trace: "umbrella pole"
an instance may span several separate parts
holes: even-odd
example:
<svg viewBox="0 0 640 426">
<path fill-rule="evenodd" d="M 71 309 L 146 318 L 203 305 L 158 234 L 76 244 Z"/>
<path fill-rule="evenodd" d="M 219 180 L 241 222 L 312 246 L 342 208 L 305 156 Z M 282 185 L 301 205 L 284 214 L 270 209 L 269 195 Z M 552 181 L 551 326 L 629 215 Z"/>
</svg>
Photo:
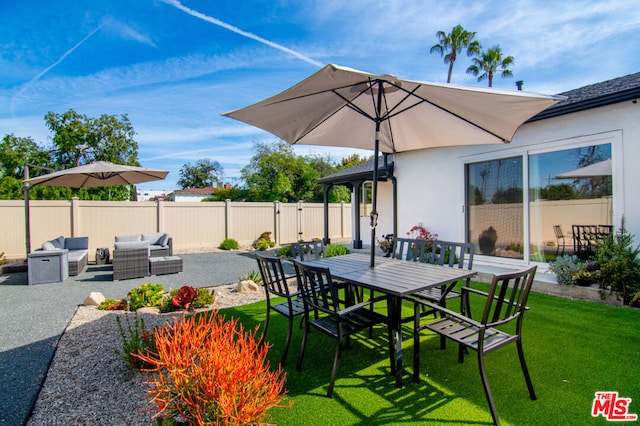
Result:
<svg viewBox="0 0 640 426">
<path fill-rule="evenodd" d="M 375 132 L 374 159 L 373 164 L 374 168 L 373 173 L 372 198 L 372 210 L 370 214 L 371 224 L 371 242 L 370 265 L 372 269 L 375 265 L 376 228 L 378 219 L 377 204 L 378 167 L 379 145 L 380 136 L 381 116 L 383 85 L 383 81 L 378 79 L 377 84 L 378 88 L 377 101 L 377 112 Z"/>
</svg>

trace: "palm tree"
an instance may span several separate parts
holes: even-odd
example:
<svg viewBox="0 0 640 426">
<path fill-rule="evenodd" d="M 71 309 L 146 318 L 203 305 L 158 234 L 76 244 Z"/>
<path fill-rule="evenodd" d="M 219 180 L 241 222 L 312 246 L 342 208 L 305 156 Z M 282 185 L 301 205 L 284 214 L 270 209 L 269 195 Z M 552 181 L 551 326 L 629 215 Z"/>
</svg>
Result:
<svg viewBox="0 0 640 426">
<path fill-rule="evenodd" d="M 459 53 L 466 48 L 467 57 L 480 53 L 481 46 L 479 42 L 475 40 L 476 32 L 471 32 L 464 29 L 461 25 L 456 25 L 449 34 L 443 31 L 439 31 L 435 34 L 440 42 L 431 47 L 430 53 L 437 52 L 443 56 L 445 64 L 449 64 L 447 83 L 451 82 L 452 69 Z"/>
<path fill-rule="evenodd" d="M 514 64 L 514 58 L 511 56 L 504 57 L 503 53 L 498 45 L 497 45 L 483 52 L 473 59 L 474 64 L 467 68 L 467 73 L 478 76 L 477 81 L 488 79 L 488 86 L 492 87 L 493 78 L 497 72 L 501 72 L 501 77 L 512 77 L 513 75 L 512 71 L 507 68 Z"/>
</svg>

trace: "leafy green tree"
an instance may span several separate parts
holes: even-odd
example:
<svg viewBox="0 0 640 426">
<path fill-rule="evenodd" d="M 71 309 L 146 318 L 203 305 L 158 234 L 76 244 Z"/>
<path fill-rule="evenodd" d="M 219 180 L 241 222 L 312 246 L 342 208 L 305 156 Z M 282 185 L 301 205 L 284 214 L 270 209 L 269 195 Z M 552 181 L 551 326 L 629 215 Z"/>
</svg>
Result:
<svg viewBox="0 0 640 426">
<path fill-rule="evenodd" d="M 477 57 L 473 58 L 473 64 L 467 68 L 467 73 L 477 76 L 477 81 L 488 80 L 488 87 L 492 87 L 493 79 L 496 73 L 500 72 L 502 78 L 511 77 L 513 76 L 513 72 L 508 68 L 514 64 L 514 58 L 511 56 L 504 56 L 504 55 L 500 47 L 497 45 L 485 51 L 479 53 Z"/>
<path fill-rule="evenodd" d="M 61 170 L 96 161 L 107 161 L 118 164 L 139 166 L 137 159 L 138 145 L 134 138 L 135 132 L 126 114 L 119 117 L 104 114 L 97 118 L 88 117 L 71 109 L 61 114 L 50 112 L 46 114 L 45 119 L 47 126 L 54 134 L 52 140 L 55 148 L 51 155 L 57 168 Z M 103 187 L 74 190 L 73 193 L 82 199 L 107 200 L 125 200 L 132 199 L 134 192 L 125 186 Z"/>
<path fill-rule="evenodd" d="M 7 134 L 3 138 L 0 144 L 0 199 L 23 199 L 22 188 L 25 174 L 24 165 L 30 165 L 29 172 L 29 177 L 34 177 L 48 172 L 46 168 L 53 168 L 49 161 L 49 153 L 29 137 L 18 137 L 12 134 Z"/>
<path fill-rule="evenodd" d="M 180 177 L 177 183 L 182 189 L 214 187 L 216 183 L 222 179 L 223 173 L 223 167 L 216 161 L 212 161 L 208 159 L 200 159 L 193 165 L 190 163 L 185 164 L 180 171 Z"/>
<path fill-rule="evenodd" d="M 337 167 L 338 170 L 343 170 L 357 165 L 372 159 L 373 155 L 368 158 L 362 157 L 357 153 L 351 155 L 343 158 L 340 162 Z"/>
<path fill-rule="evenodd" d="M 441 30 L 436 33 L 439 42 L 431 47 L 430 53 L 438 52 L 443 57 L 444 63 L 449 65 L 447 77 L 447 83 L 450 83 L 454 64 L 462 50 L 466 49 L 467 56 L 471 56 L 479 54 L 481 47 L 480 43 L 475 39 L 477 33 L 465 30 L 461 25 L 457 25 L 448 33 Z"/>
</svg>

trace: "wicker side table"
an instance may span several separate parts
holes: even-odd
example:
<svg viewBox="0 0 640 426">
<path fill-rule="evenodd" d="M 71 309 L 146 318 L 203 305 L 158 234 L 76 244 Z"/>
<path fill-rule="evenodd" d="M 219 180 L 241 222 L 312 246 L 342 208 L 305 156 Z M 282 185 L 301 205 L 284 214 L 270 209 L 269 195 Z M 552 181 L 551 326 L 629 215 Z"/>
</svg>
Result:
<svg viewBox="0 0 640 426">
<path fill-rule="evenodd" d="M 177 256 L 161 256 L 157 257 L 153 257 L 149 258 L 150 266 L 150 275 L 159 275 L 177 273 L 183 271 L 183 262 L 181 258 Z"/>
</svg>

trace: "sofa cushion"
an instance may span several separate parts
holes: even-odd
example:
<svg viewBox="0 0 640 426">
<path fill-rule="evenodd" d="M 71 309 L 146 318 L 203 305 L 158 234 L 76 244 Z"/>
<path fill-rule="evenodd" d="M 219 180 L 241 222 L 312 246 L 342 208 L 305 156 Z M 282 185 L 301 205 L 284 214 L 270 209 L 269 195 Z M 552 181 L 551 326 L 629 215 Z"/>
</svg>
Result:
<svg viewBox="0 0 640 426">
<path fill-rule="evenodd" d="M 139 234 L 133 234 L 129 235 L 116 235 L 115 238 L 115 242 L 137 242 L 141 241 L 141 235 Z"/>
<path fill-rule="evenodd" d="M 144 248 L 149 249 L 149 241 L 121 241 L 115 243 L 114 248 L 116 250 L 125 250 L 142 249 Z"/>
<path fill-rule="evenodd" d="M 66 238 L 65 241 L 65 248 L 69 250 L 88 250 L 88 237 L 73 237 L 71 238 Z"/>
<path fill-rule="evenodd" d="M 142 234 L 141 239 L 142 237 L 142 241 L 149 241 L 150 245 L 154 245 L 165 246 L 167 245 L 168 237 L 169 239 L 168 234 L 160 232 L 156 233 L 148 233 Z"/>
<path fill-rule="evenodd" d="M 56 249 L 55 245 L 50 241 L 47 241 L 42 244 L 42 250 L 47 251 Z"/>
<path fill-rule="evenodd" d="M 51 240 L 50 241 L 56 249 L 63 249 L 65 248 L 64 243 L 65 245 L 65 240 L 64 236 L 60 236 L 55 239 Z"/>
<path fill-rule="evenodd" d="M 73 251 L 69 251 L 68 254 L 68 261 L 71 262 L 76 262 L 80 261 L 83 257 L 87 256 L 87 252 L 82 250 L 75 250 Z"/>
</svg>

